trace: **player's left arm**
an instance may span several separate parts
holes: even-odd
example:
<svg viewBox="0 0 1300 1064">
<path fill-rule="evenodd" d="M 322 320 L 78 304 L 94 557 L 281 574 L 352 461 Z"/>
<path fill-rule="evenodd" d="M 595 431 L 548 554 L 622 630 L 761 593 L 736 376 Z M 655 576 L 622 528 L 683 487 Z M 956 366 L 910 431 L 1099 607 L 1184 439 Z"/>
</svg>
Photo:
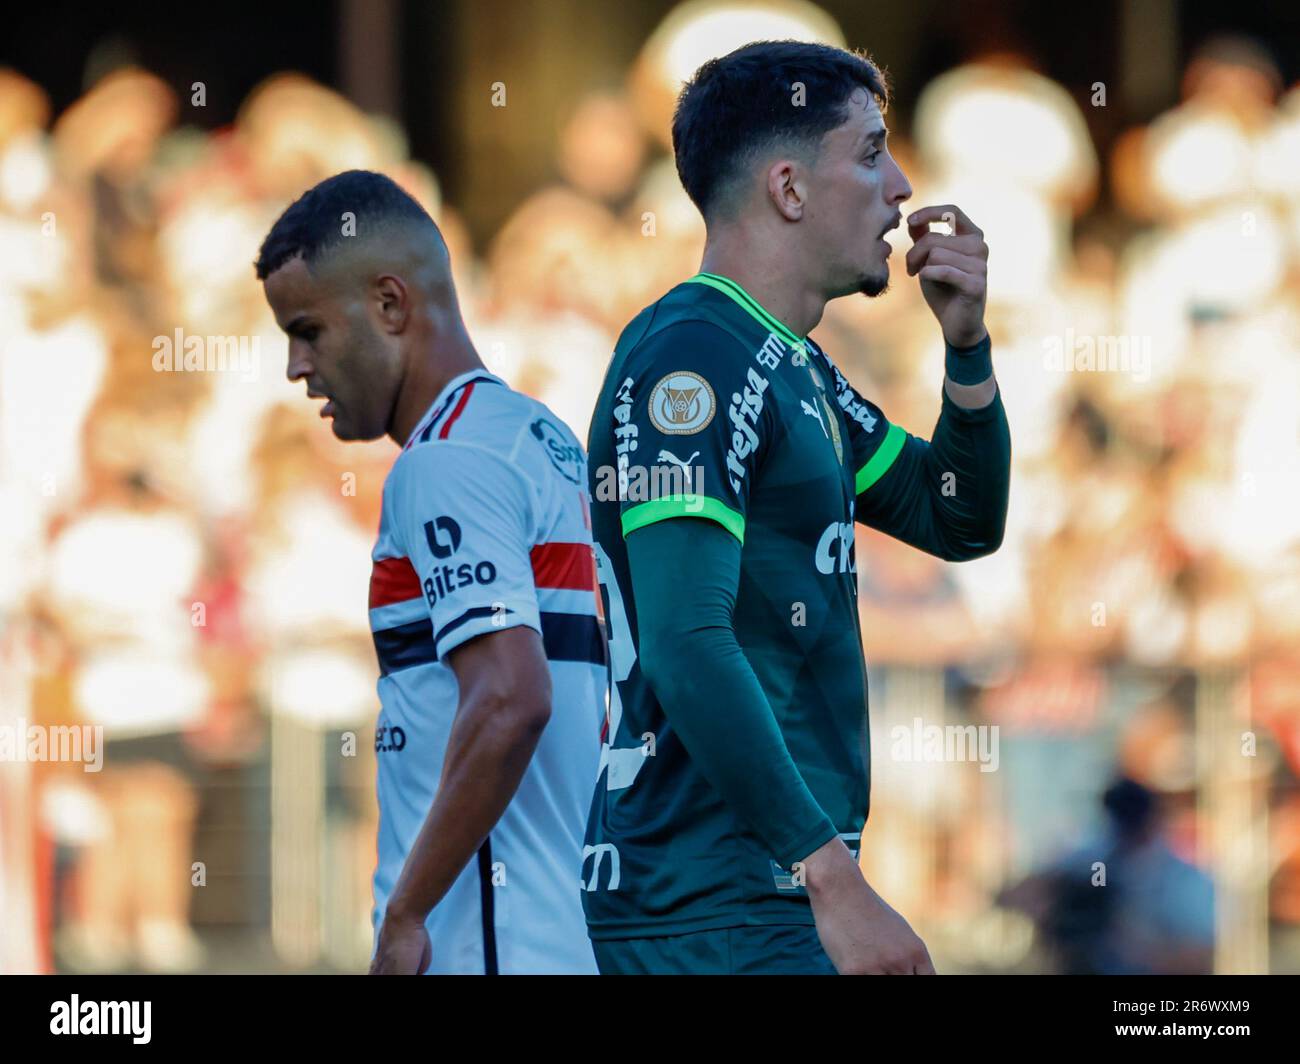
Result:
<svg viewBox="0 0 1300 1064">
<path fill-rule="evenodd" d="M 839 372 L 835 372 L 837 396 L 849 422 L 856 474 L 856 519 L 945 560 L 962 561 L 990 554 L 1002 544 L 1009 493 L 1011 451 L 1009 426 L 992 368 L 990 339 L 984 321 L 988 248 L 981 232 L 958 207 L 947 205 L 923 208 L 909 218 L 909 231 L 915 242 L 907 257 L 908 273 L 919 277 L 925 299 L 942 327 L 946 348 L 946 371 L 939 418 L 928 441 L 889 423 L 880 409 L 857 394 Z M 944 220 L 952 225 L 952 234 L 929 232 L 929 223 Z"/>
<path fill-rule="evenodd" d="M 438 790 L 388 901 L 371 974 L 423 973 L 432 957 L 424 921 L 482 845 L 515 794 L 551 713 L 551 680 L 541 632 L 530 558 L 533 518 L 530 486 L 520 473 L 496 455 L 478 448 L 439 443 L 403 454 L 388 487 L 398 536 L 424 588 L 436 654 L 455 672 L 459 695 Z"/>
<path fill-rule="evenodd" d="M 449 739 L 438 792 L 406 861 L 387 906 L 371 974 L 420 974 L 428 967 L 432 951 L 425 929 L 425 920 L 481 846 L 515 794 L 551 713 L 551 679 L 540 634 L 522 626 L 479 636 L 453 650 L 447 659 L 459 682 L 460 701 Z"/>
</svg>

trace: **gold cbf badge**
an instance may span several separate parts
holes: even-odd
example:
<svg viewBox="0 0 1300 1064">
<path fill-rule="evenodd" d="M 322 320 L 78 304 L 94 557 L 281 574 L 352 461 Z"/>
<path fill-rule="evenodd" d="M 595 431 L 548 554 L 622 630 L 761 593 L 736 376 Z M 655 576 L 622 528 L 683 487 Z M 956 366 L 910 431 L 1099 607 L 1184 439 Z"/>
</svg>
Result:
<svg viewBox="0 0 1300 1064">
<path fill-rule="evenodd" d="M 662 433 L 676 435 L 694 434 L 703 430 L 713 419 L 716 409 L 716 400 L 712 388 L 702 376 L 689 371 L 676 371 L 665 376 L 652 388 L 648 402 L 648 413 L 653 426 Z"/>
</svg>

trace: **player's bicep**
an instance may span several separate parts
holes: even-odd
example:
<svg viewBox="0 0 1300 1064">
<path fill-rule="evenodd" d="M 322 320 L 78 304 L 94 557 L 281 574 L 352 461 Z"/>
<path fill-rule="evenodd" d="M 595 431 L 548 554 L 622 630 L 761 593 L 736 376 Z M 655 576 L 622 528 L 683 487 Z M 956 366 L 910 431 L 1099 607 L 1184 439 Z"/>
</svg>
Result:
<svg viewBox="0 0 1300 1064">
<path fill-rule="evenodd" d="M 933 554 L 931 508 L 930 496 L 922 489 L 928 442 L 897 428 L 895 445 L 880 449 L 878 461 L 869 457 L 857 476 L 856 521 Z"/>
<path fill-rule="evenodd" d="M 523 625 L 541 632 L 530 553 L 532 515 L 528 483 L 496 456 L 477 449 L 435 444 L 415 448 L 399 458 L 400 474 L 392 488 L 399 533 L 418 578 L 430 618 L 434 652 L 440 659 L 474 637 Z"/>
<path fill-rule="evenodd" d="M 836 368 L 832 367 L 837 397 L 847 425 L 854 480 L 856 521 L 930 553 L 936 552 L 930 496 L 922 487 L 928 442 L 909 433 L 900 426 L 891 422 L 879 406 L 861 395 Z"/>
</svg>

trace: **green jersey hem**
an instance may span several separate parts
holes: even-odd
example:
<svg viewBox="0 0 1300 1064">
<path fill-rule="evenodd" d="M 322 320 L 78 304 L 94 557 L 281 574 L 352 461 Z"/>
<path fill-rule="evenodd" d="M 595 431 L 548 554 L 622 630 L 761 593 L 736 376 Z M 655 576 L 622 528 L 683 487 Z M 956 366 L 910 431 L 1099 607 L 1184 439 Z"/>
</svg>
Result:
<svg viewBox="0 0 1300 1064">
<path fill-rule="evenodd" d="M 816 925 L 810 903 L 806 902 L 800 909 L 788 904 L 780 910 L 748 914 L 728 913 L 688 920 L 615 925 L 594 925 L 589 922 L 587 927 L 589 938 L 595 940 L 617 940 L 665 937 L 704 931 L 753 926 L 777 926 L 788 925 L 799 926 Z"/>
</svg>

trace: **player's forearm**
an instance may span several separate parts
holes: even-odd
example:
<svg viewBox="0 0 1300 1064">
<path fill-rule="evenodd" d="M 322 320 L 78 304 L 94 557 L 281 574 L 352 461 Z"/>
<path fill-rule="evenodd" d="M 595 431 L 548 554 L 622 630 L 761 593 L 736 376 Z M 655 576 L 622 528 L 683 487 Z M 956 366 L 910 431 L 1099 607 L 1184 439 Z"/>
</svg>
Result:
<svg viewBox="0 0 1300 1064">
<path fill-rule="evenodd" d="M 641 667 L 672 726 L 695 763 L 737 816 L 763 840 L 779 863 L 788 867 L 836 835 L 835 827 L 813 797 L 792 758 L 763 691 L 736 638 L 731 616 L 739 564 L 739 544 L 728 532 L 708 521 L 676 519 L 639 529 L 628 537 L 628 553 L 637 607 Z"/>
<path fill-rule="evenodd" d="M 989 555 L 1000 546 L 1004 533 L 1009 492 L 1011 445 L 1007 417 L 995 382 L 989 376 L 977 385 L 956 385 L 968 391 L 992 387 L 991 399 L 977 408 L 962 407 L 949 392 L 953 377 L 971 379 L 982 374 L 987 361 L 987 338 L 983 354 L 963 356 L 977 359 L 969 365 L 954 364 L 954 351 L 948 350 L 949 371 L 940 414 L 930 441 L 909 436 L 890 472 L 869 490 L 873 495 L 864 498 L 863 520 L 925 551 L 953 562 Z"/>
<path fill-rule="evenodd" d="M 991 403 L 998 391 L 991 363 L 991 340 L 986 331 L 981 341 L 967 348 L 958 348 L 946 343 L 944 391 L 957 407 L 972 410 L 980 409 Z"/>
<path fill-rule="evenodd" d="M 438 791 L 388 902 L 387 912 L 422 924 L 485 840 L 511 801 L 529 764 L 549 716 L 549 701 L 510 699 L 493 693 L 463 700 L 451 732 Z"/>
<path fill-rule="evenodd" d="M 925 456 L 926 475 L 923 479 L 931 505 L 931 514 L 949 560 L 966 560 L 990 554 L 1000 546 L 1005 530 L 1009 493 L 1011 449 L 1009 426 L 1000 395 L 995 391 L 989 403 L 979 409 L 964 409 L 945 397 L 942 411 Z"/>
<path fill-rule="evenodd" d="M 737 816 L 766 843 L 777 862 L 787 868 L 836 835 L 835 827 L 813 797 L 793 761 L 764 694 L 730 629 L 696 629 L 677 638 L 670 637 L 658 643 L 649 679 L 669 719 L 695 763 Z M 684 660 L 699 661 L 699 666 L 684 671 L 680 666 Z"/>
</svg>

